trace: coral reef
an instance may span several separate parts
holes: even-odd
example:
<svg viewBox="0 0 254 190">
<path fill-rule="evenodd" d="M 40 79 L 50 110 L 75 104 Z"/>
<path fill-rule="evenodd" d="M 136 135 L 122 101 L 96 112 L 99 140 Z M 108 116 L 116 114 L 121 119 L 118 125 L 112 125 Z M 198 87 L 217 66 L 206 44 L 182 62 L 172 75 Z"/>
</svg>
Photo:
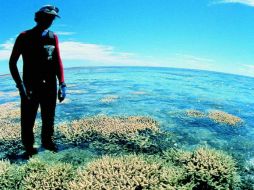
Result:
<svg viewBox="0 0 254 190">
<path fill-rule="evenodd" d="M 1 123 L 2 125 L 1 127 L 5 130 L 0 130 L 0 150 L 1 154 L 0 158 L 8 158 L 13 156 L 19 153 L 19 152 L 22 148 L 21 139 L 20 125 L 16 123 Z"/>
<path fill-rule="evenodd" d="M 187 116 L 192 117 L 198 118 L 202 118 L 206 117 L 206 114 L 200 111 L 192 109 L 188 110 L 186 110 L 186 112 Z"/>
<path fill-rule="evenodd" d="M 19 189 L 21 181 L 22 181 L 24 175 L 24 171 L 23 168 L 18 166 L 19 165 L 12 164 L 8 161 L 0 160 L 0 188 L 6 190 L 8 190 Z"/>
<path fill-rule="evenodd" d="M 16 123 L 5 123 L 5 124 L 1 126 L 5 130 L 1 130 L 0 133 L 0 141 L 7 141 L 14 140 L 18 138 L 20 138 L 21 132 L 20 133 L 21 129 L 20 131 L 20 125 Z"/>
<path fill-rule="evenodd" d="M 20 108 L 18 107 L 18 103 L 14 102 L 10 102 L 10 103 L 1 104 L 0 107 L 0 126 L 2 130 L 0 130 L 0 159 L 3 158 L 11 158 L 16 155 L 20 153 L 22 150 L 21 136 L 20 119 Z M 38 134 L 38 123 L 36 122 L 34 129 Z"/>
<path fill-rule="evenodd" d="M 192 152 L 185 151 L 179 150 L 172 150 L 164 153 L 164 157 L 167 161 L 175 163 L 178 166 L 184 168 L 185 172 L 185 182 L 194 182 L 195 185 L 193 189 L 203 190 L 212 189 L 234 189 L 240 186 L 240 177 L 237 172 L 236 162 L 232 157 L 221 151 L 216 150 L 205 147 L 200 147 Z"/>
<path fill-rule="evenodd" d="M 205 190 L 214 189 L 235 189 L 240 188 L 240 178 L 236 167 L 236 163 L 232 157 L 221 151 L 204 147 L 200 147 L 193 151 L 185 151 L 172 149 L 174 136 L 170 133 L 160 131 L 158 122 L 149 117 L 136 116 L 122 117 L 111 117 L 102 115 L 93 117 L 85 118 L 67 123 L 60 124 L 56 129 L 57 137 L 57 141 L 79 145 L 76 149 L 64 150 L 57 154 L 46 152 L 41 153 L 22 165 L 10 164 L 10 161 L 0 161 L 0 187 L 6 189 L 100 189 L 195 189 Z M 0 119 L 1 127 L 5 129 L 0 131 L 0 153 L 2 158 L 7 158 L 17 153 L 21 150 L 20 129 L 19 123 L 17 123 L 19 115 L 19 110 L 16 103 L 0 104 Z M 221 116 L 214 119 L 208 113 L 205 117 L 209 117 L 217 122 L 224 123 L 228 125 L 235 125 L 240 118 L 236 119 L 231 115 L 224 112 L 215 112 Z M 248 171 L 242 174 L 242 178 L 245 182 L 242 189 L 251 189 L 253 167 L 249 167 Z M 191 117 L 204 117 L 203 113 L 195 110 L 188 110 L 187 115 Z M 88 143 L 90 148 L 96 148 L 96 156 L 94 152 L 78 149 Z M 124 156 L 119 156 L 115 157 L 106 155 L 99 159 L 98 156 L 101 152 L 105 154 L 127 154 Z M 35 130 L 35 134 L 39 135 L 39 129 L 36 123 Z M 140 155 L 128 155 L 131 151 Z M 226 119 L 230 118 L 230 122 Z M 166 150 L 163 155 L 161 153 Z M 139 153 L 147 153 L 142 155 Z"/>
<path fill-rule="evenodd" d="M 99 151 L 113 154 L 124 150 L 129 151 L 153 153 L 160 151 L 163 147 L 170 147 L 171 140 L 172 135 L 168 133 L 163 133 L 159 131 L 158 123 L 154 120 L 148 117 L 137 117 L 139 116 L 121 117 L 96 116 L 94 117 L 78 120 L 68 123 L 61 124 L 58 128 L 58 138 L 61 142 L 65 143 L 69 143 L 77 145 L 81 145 L 85 143 L 89 143 L 91 147 L 95 148 Z M 164 140 L 166 141 L 163 143 L 159 143 Z M 161 145 L 165 143 L 165 146 Z"/>
<path fill-rule="evenodd" d="M 211 110 L 213 111 L 209 111 L 208 116 L 211 119 L 218 123 L 226 124 L 232 126 L 238 126 L 236 125 L 242 122 L 241 118 L 238 117 L 227 113 L 219 110 Z"/>
<path fill-rule="evenodd" d="M 113 134 L 123 135 L 127 135 L 134 134 L 141 130 L 150 129 L 153 131 L 159 131 L 158 124 L 155 120 L 147 117 L 132 116 L 128 117 L 118 117 L 98 116 L 94 116 L 96 117 L 87 118 L 79 120 L 72 121 L 70 124 L 66 123 L 63 124 L 59 126 L 59 130 L 68 138 L 74 140 L 74 138 L 77 139 L 82 138 L 83 134 L 88 134 L 92 132 L 94 132 L 103 136 L 108 137 Z"/>
<path fill-rule="evenodd" d="M 207 113 L 192 109 L 188 110 L 186 110 L 186 112 L 187 116 L 197 118 L 208 118 L 212 120 L 217 123 L 224 124 L 231 126 L 240 126 L 239 123 L 240 125 L 243 121 L 242 119 L 238 117 L 220 110 L 212 110 Z"/>
<path fill-rule="evenodd" d="M 153 163 L 148 162 L 141 156 L 131 155 L 126 156 L 116 157 L 105 156 L 97 160 L 90 163 L 86 166 L 78 169 L 77 176 L 74 180 L 69 183 L 69 189 L 76 190 L 101 189 L 126 189 L 124 190 L 133 189 L 181 189 L 180 187 L 178 188 L 178 181 L 182 179 L 183 172 L 180 168 L 172 167 L 170 168 L 164 167 L 160 164 L 155 162 Z"/>
<path fill-rule="evenodd" d="M 57 154 L 46 152 L 33 157 L 28 162 L 21 165 L 12 164 L 8 161 L 0 161 L 0 184 L 2 189 L 47 189 L 45 190 L 54 189 L 83 190 L 94 189 L 173 189 L 185 190 L 191 189 L 195 190 L 230 189 L 238 189 L 239 185 L 239 180 L 234 160 L 229 156 L 222 152 L 217 150 L 201 147 L 193 151 L 172 150 L 165 152 L 162 158 L 160 155 L 140 155 L 104 156 L 100 158 L 93 157 L 89 152 L 82 150 L 74 149 L 66 150 Z"/>
<path fill-rule="evenodd" d="M 16 102 L 8 102 L 10 103 L 0 104 L 0 124 L 12 121 L 20 117 L 20 110 L 18 106 L 18 103 Z"/>
<path fill-rule="evenodd" d="M 87 163 L 96 158 L 91 152 L 84 150 L 72 149 L 62 151 L 57 154 L 47 151 L 35 156 L 28 161 L 21 164 L 12 164 L 8 161 L 0 161 L 0 189 L 11 190 L 15 189 L 16 190 L 42 189 L 45 190 L 59 189 L 63 190 L 67 188 L 69 181 L 73 180 L 76 174 L 76 170 L 78 166 L 82 165 L 83 166 Z"/>
<path fill-rule="evenodd" d="M 69 181 L 73 179 L 74 175 L 74 171 L 72 165 L 70 164 L 58 162 L 54 162 L 42 161 L 42 159 L 36 158 L 37 157 L 30 159 L 28 163 L 24 166 L 24 170 L 25 174 L 22 180 L 20 189 L 32 190 L 36 189 L 37 190 L 55 190 L 59 189 L 63 190 L 67 189 L 67 185 Z"/>
</svg>

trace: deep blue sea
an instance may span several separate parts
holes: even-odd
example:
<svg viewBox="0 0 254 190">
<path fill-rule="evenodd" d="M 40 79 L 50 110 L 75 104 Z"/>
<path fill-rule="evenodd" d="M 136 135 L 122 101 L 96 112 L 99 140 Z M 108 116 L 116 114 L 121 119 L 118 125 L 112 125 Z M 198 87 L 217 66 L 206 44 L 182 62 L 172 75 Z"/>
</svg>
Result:
<svg viewBox="0 0 254 190">
<path fill-rule="evenodd" d="M 118 116 L 131 116 L 136 115 L 152 117 L 158 121 L 162 129 L 172 132 L 179 138 L 177 142 L 186 148 L 191 148 L 201 145 L 208 145 L 218 149 L 226 150 L 249 159 L 254 157 L 254 78 L 220 73 L 194 70 L 163 68 L 131 67 L 85 67 L 83 68 L 74 68 L 65 70 L 65 78 L 68 88 L 66 101 L 62 104 L 58 104 L 56 112 L 56 123 L 66 120 L 71 120 L 100 114 Z M 191 109 L 201 111 L 206 113 L 210 110 L 220 110 L 241 118 L 243 122 L 239 128 L 217 123 L 207 118 L 197 118 L 186 116 L 186 111 Z M 12 78 L 8 75 L 0 77 L 0 92 L 10 93 L 16 90 Z M 19 96 L 0 96 L 0 104 L 13 101 L 19 101 Z"/>
</svg>

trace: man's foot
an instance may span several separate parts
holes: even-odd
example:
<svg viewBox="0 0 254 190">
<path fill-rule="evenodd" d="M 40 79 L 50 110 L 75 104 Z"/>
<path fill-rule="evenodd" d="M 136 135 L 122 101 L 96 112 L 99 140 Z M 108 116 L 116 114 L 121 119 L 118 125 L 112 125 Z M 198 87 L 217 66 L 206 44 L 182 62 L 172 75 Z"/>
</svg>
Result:
<svg viewBox="0 0 254 190">
<path fill-rule="evenodd" d="M 23 155 L 24 159 L 28 159 L 32 157 L 34 155 L 38 153 L 38 150 L 36 148 L 30 147 L 29 148 L 25 148 L 25 151 Z"/>
<path fill-rule="evenodd" d="M 42 146 L 43 148 L 53 152 L 58 152 L 58 149 L 55 143 L 51 142 L 49 143 L 42 143 Z"/>
</svg>

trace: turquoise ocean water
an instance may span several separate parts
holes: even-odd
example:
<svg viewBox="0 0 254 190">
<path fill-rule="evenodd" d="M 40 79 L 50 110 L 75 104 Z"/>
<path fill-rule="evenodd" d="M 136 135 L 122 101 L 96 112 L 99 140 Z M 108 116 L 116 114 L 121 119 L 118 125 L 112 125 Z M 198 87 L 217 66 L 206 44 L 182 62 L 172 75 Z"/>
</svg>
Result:
<svg viewBox="0 0 254 190">
<path fill-rule="evenodd" d="M 131 116 L 136 115 L 152 117 L 158 121 L 162 129 L 173 132 L 178 138 L 175 144 L 180 144 L 187 148 L 191 148 L 201 145 L 208 145 L 218 149 L 227 150 L 234 154 L 250 159 L 254 157 L 254 78 L 220 73 L 193 70 L 164 68 L 130 67 L 86 67 L 78 68 L 66 69 L 65 74 L 66 81 L 68 88 L 66 101 L 62 104 L 58 104 L 56 112 L 56 123 L 100 114 L 118 116 Z M 238 128 L 217 123 L 208 118 L 199 118 L 189 117 L 185 112 L 191 109 L 201 111 L 207 113 L 211 110 L 218 110 L 223 111 L 241 118 L 243 122 Z M 0 77 L 0 91 L 7 94 L 16 90 L 12 78 L 8 75 Z M 0 96 L 0 104 L 12 101 L 19 101 L 19 96 Z M 112 101 L 107 102 L 108 99 Z"/>
</svg>

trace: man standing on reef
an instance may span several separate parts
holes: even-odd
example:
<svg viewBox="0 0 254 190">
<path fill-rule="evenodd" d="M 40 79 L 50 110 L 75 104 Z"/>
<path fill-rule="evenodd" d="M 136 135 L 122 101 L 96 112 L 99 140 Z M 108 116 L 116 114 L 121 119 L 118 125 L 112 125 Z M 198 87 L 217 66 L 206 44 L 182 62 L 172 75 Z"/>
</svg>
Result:
<svg viewBox="0 0 254 190">
<path fill-rule="evenodd" d="M 58 15 L 59 10 L 56 6 L 47 5 L 36 11 L 34 20 L 38 24 L 33 28 L 21 33 L 17 38 L 13 48 L 9 63 L 10 71 L 13 78 L 19 91 L 21 99 L 21 137 L 23 145 L 25 149 L 25 155 L 29 157 L 37 153 L 37 149 L 33 147 L 34 139 L 33 129 L 39 104 L 41 109 L 42 126 L 41 133 L 41 139 L 42 147 L 53 152 L 57 152 L 57 147 L 53 140 L 55 111 L 57 95 L 57 77 L 59 82 L 58 98 L 61 103 L 64 100 L 66 95 L 66 85 L 64 81 L 64 76 L 63 67 L 60 55 L 57 36 L 51 31 L 47 30 L 51 25 L 53 21 Z M 23 62 L 23 76 L 21 80 L 17 66 L 17 62 L 20 56 L 22 54 Z"/>
</svg>

